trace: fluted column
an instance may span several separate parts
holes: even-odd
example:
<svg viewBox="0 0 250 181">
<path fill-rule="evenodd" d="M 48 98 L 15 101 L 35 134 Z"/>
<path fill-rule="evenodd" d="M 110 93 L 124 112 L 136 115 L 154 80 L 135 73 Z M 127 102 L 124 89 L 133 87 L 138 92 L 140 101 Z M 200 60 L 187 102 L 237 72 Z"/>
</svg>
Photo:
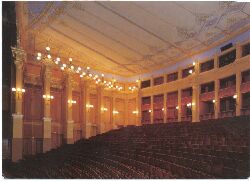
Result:
<svg viewBox="0 0 250 181">
<path fill-rule="evenodd" d="M 167 97 L 167 93 L 164 93 L 164 97 L 163 102 L 164 100 L 163 105 L 163 109 L 164 107 L 163 113 L 164 117 L 163 118 L 163 122 L 166 123 L 167 121 L 167 102 L 166 104 Z"/>
<path fill-rule="evenodd" d="M 181 101 L 181 89 L 178 89 L 178 122 L 181 122 L 181 108 L 182 110 Z"/>
<path fill-rule="evenodd" d="M 74 122 L 72 118 L 72 87 L 72 75 L 70 74 L 68 74 L 66 81 L 66 98 L 67 102 L 66 111 L 66 140 L 67 144 L 73 144 L 74 142 L 73 136 L 74 126 Z"/>
<path fill-rule="evenodd" d="M 236 46 L 236 60 L 240 59 L 242 56 L 242 47 L 239 41 L 238 43 L 237 41 Z"/>
<path fill-rule="evenodd" d="M 237 94 L 236 103 L 236 116 L 240 116 L 241 114 L 242 101 L 241 86 L 241 73 L 239 70 L 236 74 L 236 96 Z"/>
<path fill-rule="evenodd" d="M 138 96 L 136 98 L 136 104 L 138 113 L 137 116 L 137 121 L 136 125 L 139 126 L 141 125 L 141 114 L 142 116 L 141 107 L 141 98 L 142 100 L 141 96 L 141 92 L 139 88 L 138 92 Z"/>
<path fill-rule="evenodd" d="M 23 93 L 19 92 L 14 92 L 15 94 L 15 111 L 12 115 L 13 119 L 13 130 L 12 149 L 12 160 L 13 162 L 17 162 L 18 160 L 22 159 L 23 141 L 23 120 L 22 107 L 23 97 Z M 23 87 L 23 65 L 26 58 L 26 54 L 24 50 L 20 48 L 12 47 L 11 47 L 15 65 L 16 67 L 16 83 L 15 87 L 18 88 L 22 89 Z"/>
<path fill-rule="evenodd" d="M 116 98 L 114 93 L 111 95 L 113 95 L 111 99 L 112 99 L 111 104 L 111 129 L 116 129 L 117 128 L 116 119 L 116 113 L 115 115 L 113 111 L 117 111 L 116 108 Z"/>
<path fill-rule="evenodd" d="M 88 80 L 84 80 L 83 83 L 82 89 L 83 95 L 82 93 L 83 97 L 83 137 L 87 139 L 91 136 L 91 126 L 92 126 L 90 122 L 90 109 L 86 106 L 90 104 L 89 99 L 89 95 L 90 89 L 89 91 L 90 87 L 89 88 L 90 84 L 90 81 Z"/>
<path fill-rule="evenodd" d="M 101 108 L 105 105 L 102 104 L 104 104 L 103 95 L 103 88 L 102 86 L 98 86 L 97 89 L 97 112 L 96 110 L 97 114 L 97 134 L 101 134 L 104 133 L 105 125 L 103 121 L 105 120 L 101 118 L 104 116 L 102 116 L 102 112 Z"/>
<path fill-rule="evenodd" d="M 50 150 L 52 145 L 51 144 L 51 117 L 50 113 L 51 103 L 51 99 L 44 99 L 44 110 L 43 127 L 43 152 L 46 152 Z M 45 67 L 44 80 L 44 95 L 48 96 L 52 96 L 50 94 L 50 90 L 51 72 L 51 68 L 48 66 Z"/>
<path fill-rule="evenodd" d="M 192 97 L 192 122 L 198 122 L 199 120 L 199 85 L 197 84 L 193 86 L 192 89 L 193 90 Z"/>
<path fill-rule="evenodd" d="M 128 108 L 128 101 L 129 101 L 127 97 L 126 96 L 125 103 L 125 122 L 124 123 L 126 127 L 129 123 L 128 124 L 129 119 L 128 121 L 129 117 L 128 114 L 132 114 L 127 111 L 129 111 Z"/>
<path fill-rule="evenodd" d="M 215 83 L 215 97 L 214 101 L 215 99 L 214 108 L 215 119 L 218 119 L 219 118 L 220 106 L 219 91 L 219 81 L 217 78 L 214 83 Z"/>
<path fill-rule="evenodd" d="M 153 119 L 154 112 L 154 108 L 153 95 L 151 95 L 150 98 L 151 99 L 150 104 L 151 102 L 150 107 L 151 110 L 150 115 L 150 122 L 152 125 L 154 120 Z"/>
</svg>

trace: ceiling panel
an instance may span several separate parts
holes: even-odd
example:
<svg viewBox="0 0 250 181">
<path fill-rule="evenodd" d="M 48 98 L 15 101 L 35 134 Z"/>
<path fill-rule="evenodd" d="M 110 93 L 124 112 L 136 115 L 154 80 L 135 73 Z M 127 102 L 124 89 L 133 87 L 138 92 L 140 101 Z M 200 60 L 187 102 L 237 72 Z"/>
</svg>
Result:
<svg viewBox="0 0 250 181">
<path fill-rule="evenodd" d="M 154 70 L 164 68 L 194 54 L 212 47 L 220 40 L 231 38 L 245 27 L 250 24 L 250 3 L 228 2 L 141 2 L 96 2 L 73 1 L 69 2 L 28 2 L 29 23 L 28 30 L 34 34 L 31 38 L 35 37 L 35 42 L 36 50 L 44 49 L 45 46 L 52 44 L 53 51 L 65 57 L 72 56 L 75 61 L 84 66 L 89 66 L 96 70 L 123 76 L 128 77 L 150 72 Z"/>
</svg>

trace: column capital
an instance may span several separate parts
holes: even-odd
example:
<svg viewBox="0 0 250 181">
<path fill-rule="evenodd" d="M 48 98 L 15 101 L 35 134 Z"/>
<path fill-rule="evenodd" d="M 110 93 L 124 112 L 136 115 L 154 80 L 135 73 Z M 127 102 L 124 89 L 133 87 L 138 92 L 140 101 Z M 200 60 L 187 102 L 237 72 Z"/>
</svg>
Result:
<svg viewBox="0 0 250 181">
<path fill-rule="evenodd" d="M 15 47 L 11 47 L 12 52 L 12 56 L 13 56 L 15 60 L 14 61 L 15 64 L 17 69 L 21 69 L 23 68 L 23 64 L 27 56 L 26 52 L 22 49 L 20 48 Z"/>
</svg>

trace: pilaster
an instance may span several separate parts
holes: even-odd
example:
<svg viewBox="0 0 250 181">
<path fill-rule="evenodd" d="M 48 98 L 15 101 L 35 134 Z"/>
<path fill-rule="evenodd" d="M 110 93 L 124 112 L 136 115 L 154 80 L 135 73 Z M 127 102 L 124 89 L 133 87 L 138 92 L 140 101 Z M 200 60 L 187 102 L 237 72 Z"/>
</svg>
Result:
<svg viewBox="0 0 250 181">
<path fill-rule="evenodd" d="M 182 110 L 181 101 L 181 89 L 178 89 L 178 122 L 181 122 L 181 108 Z"/>
<path fill-rule="evenodd" d="M 220 110 L 220 106 L 219 91 L 219 80 L 217 79 L 214 81 L 215 85 L 215 97 L 214 101 L 215 99 L 214 108 L 215 119 L 218 119 Z"/>
<path fill-rule="evenodd" d="M 105 121 L 102 119 L 103 115 L 102 117 L 102 112 L 101 108 L 105 105 L 102 104 L 104 104 L 103 95 L 103 90 L 104 90 L 102 86 L 97 86 L 97 134 L 100 134 L 104 133 L 105 129 L 105 125 L 103 121 Z"/>
<path fill-rule="evenodd" d="M 236 96 L 237 94 L 236 103 L 236 116 L 240 116 L 241 114 L 242 101 L 241 86 L 241 73 L 239 70 L 236 74 Z"/>
<path fill-rule="evenodd" d="M 164 93 L 164 97 L 163 102 L 164 100 L 163 105 L 163 110 L 164 108 L 163 113 L 164 118 L 163 116 L 163 122 L 166 123 L 167 121 L 167 104 L 166 106 L 167 102 L 166 104 L 167 97 L 167 93 Z"/>
<path fill-rule="evenodd" d="M 43 127 L 43 152 L 46 152 L 50 150 L 52 146 L 51 143 L 51 117 L 50 113 L 51 103 L 51 99 L 44 99 L 44 110 Z M 51 68 L 48 66 L 45 67 L 44 78 L 44 95 L 48 95 L 51 96 L 50 94 L 50 90 L 51 72 Z"/>
<path fill-rule="evenodd" d="M 238 43 L 237 41 L 236 46 L 236 60 L 239 60 L 242 56 L 242 47 L 239 41 Z"/>
<path fill-rule="evenodd" d="M 192 122 L 198 122 L 199 120 L 199 86 L 200 85 L 196 84 L 191 88 L 193 89 L 192 98 Z"/>
<path fill-rule="evenodd" d="M 83 83 L 82 86 L 83 103 L 83 127 L 82 125 L 83 129 L 83 138 L 88 139 L 91 135 L 91 126 L 92 126 L 90 122 L 89 123 L 90 119 L 90 114 L 89 110 L 90 111 L 88 107 L 87 106 L 89 103 L 89 90 L 90 82 L 89 80 L 85 80 L 81 83 Z"/>
<path fill-rule="evenodd" d="M 66 140 L 67 144 L 72 144 L 74 143 L 73 134 L 74 126 L 74 122 L 72 118 L 72 108 L 73 110 L 72 103 L 72 80 L 72 75 L 69 73 L 66 79 L 66 98 L 67 102 L 66 111 Z"/>
<path fill-rule="evenodd" d="M 152 125 L 154 120 L 153 119 L 154 112 L 154 108 L 153 95 L 151 95 L 150 98 L 151 99 L 150 104 L 151 102 L 150 107 L 150 111 L 151 109 L 150 116 L 150 122 Z"/>
<path fill-rule="evenodd" d="M 23 122 L 22 107 L 23 97 L 23 93 L 17 92 L 15 92 L 15 112 L 12 116 L 13 120 L 13 130 L 12 149 L 12 160 L 13 162 L 17 162 L 18 160 L 22 159 L 23 145 Z M 15 87 L 18 88 L 22 89 L 23 87 L 23 65 L 25 61 L 26 57 L 26 54 L 24 50 L 20 48 L 15 47 L 11 47 L 12 51 L 12 54 L 14 58 L 14 62 L 16 67 L 16 83 Z"/>
</svg>

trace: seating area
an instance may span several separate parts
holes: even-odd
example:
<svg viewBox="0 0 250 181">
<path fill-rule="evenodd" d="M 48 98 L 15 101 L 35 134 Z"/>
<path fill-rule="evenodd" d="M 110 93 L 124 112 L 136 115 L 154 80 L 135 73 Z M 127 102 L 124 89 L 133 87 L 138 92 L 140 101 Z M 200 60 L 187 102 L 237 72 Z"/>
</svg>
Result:
<svg viewBox="0 0 250 181">
<path fill-rule="evenodd" d="M 140 126 L 130 126 L 111 131 L 104 134 L 98 135 L 87 140 L 81 140 L 72 145 L 66 145 L 48 152 L 25 158 L 17 163 L 3 162 L 3 173 L 6 178 L 52 178 L 59 179 L 74 178 L 97 179 L 159 179 L 163 178 L 170 179 L 214 179 L 212 178 L 225 179 L 248 178 L 250 175 L 250 149 L 249 145 L 250 135 L 250 116 L 242 116 L 231 118 L 225 118 L 217 120 L 208 120 L 194 123 L 188 122 L 151 124 Z"/>
</svg>

